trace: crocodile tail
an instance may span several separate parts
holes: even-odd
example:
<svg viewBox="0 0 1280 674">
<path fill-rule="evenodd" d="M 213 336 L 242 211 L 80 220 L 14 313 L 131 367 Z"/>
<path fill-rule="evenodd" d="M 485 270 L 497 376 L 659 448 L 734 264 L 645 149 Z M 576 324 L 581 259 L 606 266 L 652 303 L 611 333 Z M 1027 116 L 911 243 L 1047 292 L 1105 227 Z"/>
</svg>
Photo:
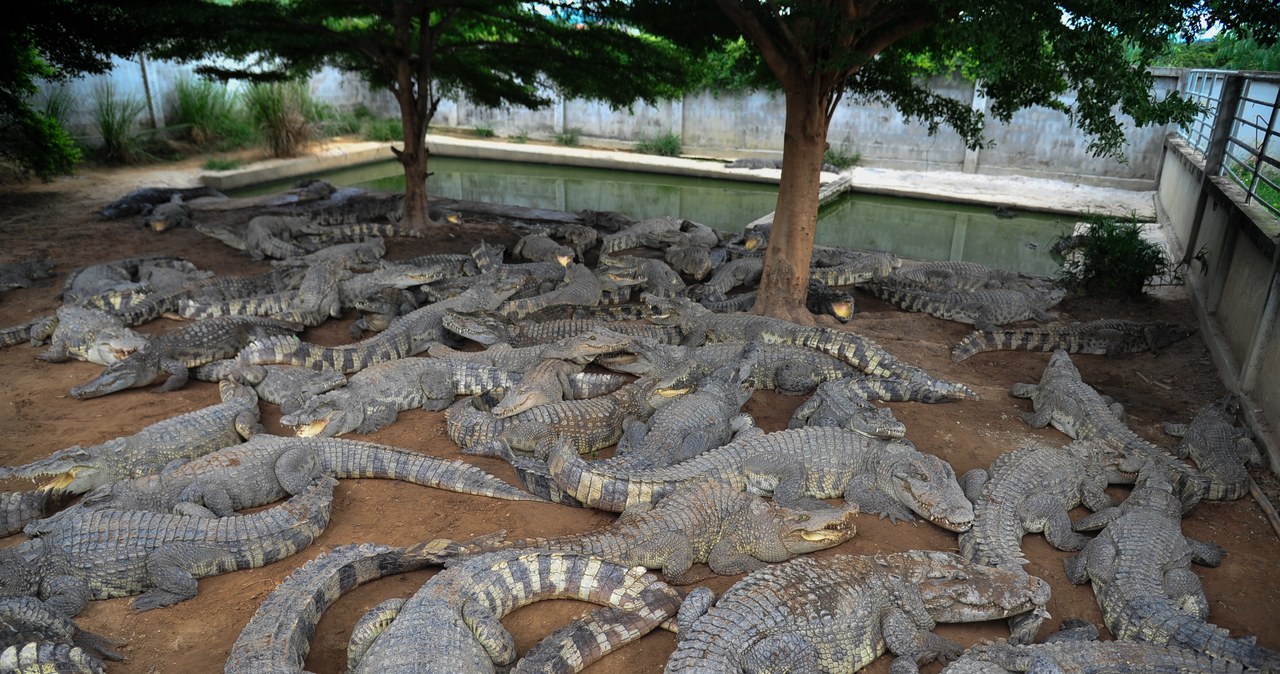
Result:
<svg viewBox="0 0 1280 674">
<path fill-rule="evenodd" d="M 1117 639 L 1153 641 L 1192 650 L 1241 663 L 1247 667 L 1266 672 L 1280 672 L 1280 653 L 1257 645 L 1251 641 L 1231 638 L 1227 630 L 1182 612 L 1164 595 L 1124 597 L 1122 593 L 1109 593 L 1112 600 L 1123 603 L 1118 615 L 1108 616 L 1107 625 Z"/>
<path fill-rule="evenodd" d="M 18 492 L 0 492 L 0 536 L 7 536 L 20 532 L 28 523 L 48 516 L 58 507 L 69 501 L 73 495 L 62 490 L 54 489 L 38 489 Z"/>
<path fill-rule="evenodd" d="M 269 337 L 256 339 L 240 351 L 237 357 L 237 367 L 272 364 L 286 364 L 312 367 L 314 369 L 321 369 L 317 363 L 309 362 L 308 349 L 304 348 L 305 344 L 296 335 L 277 335 Z"/>
<path fill-rule="evenodd" d="M 31 642 L 21 645 L 12 645 L 0 652 L 0 672 L 55 672 L 73 674 L 105 674 L 106 668 L 101 659 L 89 652 L 79 647 L 64 643 L 42 642 Z"/>
<path fill-rule="evenodd" d="M 7 346 L 25 343 L 30 343 L 34 344 L 38 343 L 33 336 L 33 327 L 35 323 L 41 320 L 40 318 L 30 322 L 2 329 L 0 329 L 0 346 Z"/>
<path fill-rule="evenodd" d="M 1011 333 L 1007 331 L 994 332 L 980 331 L 974 331 L 965 337 L 952 349 L 951 354 L 953 362 L 960 362 L 978 353 L 996 350 L 1009 350 L 1016 349 L 1010 337 Z"/>
<path fill-rule="evenodd" d="M 658 496 L 652 485 L 644 483 L 632 484 L 630 479 L 595 472 L 588 463 L 580 457 L 571 441 L 562 437 L 554 443 L 547 461 L 548 470 L 555 481 L 564 492 L 589 507 L 620 513 L 633 501 L 651 501 Z"/>
<path fill-rule="evenodd" d="M 640 596 L 643 604 L 639 609 L 629 610 L 616 607 L 606 607 L 595 610 L 546 637 L 532 648 L 515 666 L 512 674 L 578 672 L 613 651 L 644 636 L 677 614 L 681 599 L 671 588 L 656 582 L 652 587 L 645 589 Z"/>
<path fill-rule="evenodd" d="M 518 489 L 479 468 L 458 460 L 448 460 L 408 450 L 358 441 L 329 438 L 315 441 L 319 448 L 324 473 L 341 478 L 363 478 L 390 479 L 462 493 L 503 499 L 541 501 L 538 497 Z"/>
</svg>

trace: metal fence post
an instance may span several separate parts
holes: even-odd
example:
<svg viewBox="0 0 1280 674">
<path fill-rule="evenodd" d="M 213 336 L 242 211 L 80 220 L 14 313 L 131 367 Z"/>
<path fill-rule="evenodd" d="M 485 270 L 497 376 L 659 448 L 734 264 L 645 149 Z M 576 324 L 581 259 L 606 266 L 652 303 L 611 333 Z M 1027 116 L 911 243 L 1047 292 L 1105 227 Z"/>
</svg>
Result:
<svg viewBox="0 0 1280 674">
<path fill-rule="evenodd" d="M 1221 173 L 1228 140 L 1230 137 L 1243 86 L 1244 79 L 1238 72 L 1226 77 L 1218 102 L 1213 129 L 1209 139 L 1205 153 L 1205 165 L 1192 224 L 1182 262 L 1189 264 L 1194 259 L 1197 247 L 1199 232 L 1207 204 L 1210 179 Z"/>
</svg>

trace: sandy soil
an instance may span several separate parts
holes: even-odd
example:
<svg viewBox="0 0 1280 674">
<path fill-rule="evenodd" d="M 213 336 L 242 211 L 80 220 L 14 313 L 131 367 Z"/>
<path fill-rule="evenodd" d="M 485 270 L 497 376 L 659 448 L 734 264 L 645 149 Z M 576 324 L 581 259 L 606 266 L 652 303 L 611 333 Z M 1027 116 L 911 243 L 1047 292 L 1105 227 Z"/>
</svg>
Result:
<svg viewBox="0 0 1280 674">
<path fill-rule="evenodd" d="M 199 597 L 175 606 L 138 615 L 125 599 L 95 602 L 77 619 L 84 628 L 124 641 L 128 662 L 112 665 L 112 672 L 219 672 L 232 643 L 264 597 L 290 571 L 329 547 L 358 541 L 402 545 L 433 537 L 464 537 L 502 529 L 521 536 L 542 536 L 589 530 L 610 523 L 613 515 L 547 504 L 511 503 L 382 481 L 349 480 L 338 486 L 333 522 L 315 545 L 297 556 L 268 567 L 201 580 Z M 140 185 L 193 185 L 195 160 L 151 169 L 94 170 L 48 185 L 7 186 L 0 194 L 0 263 L 42 254 L 58 262 L 59 275 L 49 286 L 8 292 L 0 298 L 0 325 L 13 325 L 56 310 L 58 290 L 66 273 L 85 264 L 149 252 L 181 255 L 219 274 L 248 274 L 267 268 L 188 228 L 157 235 L 129 221 L 104 222 L 95 218 L 98 207 Z M 983 399 L 944 405 L 892 404 L 914 443 L 951 461 L 958 473 L 989 464 L 997 455 L 1033 438 L 1061 445 L 1067 438 L 1053 429 L 1032 430 L 1018 419 L 1029 403 L 1006 395 L 1010 384 L 1037 380 L 1049 356 L 1037 353 L 986 353 L 956 365 L 948 359 L 949 348 L 967 332 L 966 326 L 899 311 L 866 297 L 851 328 L 878 341 L 895 354 L 942 377 L 968 383 Z M 0 464 L 21 464 L 75 443 L 87 445 L 134 432 L 152 422 L 216 402 L 215 386 L 196 382 L 179 391 L 159 396 L 141 388 L 87 401 L 70 399 L 68 389 L 95 376 L 100 367 L 86 363 L 46 364 L 35 359 L 36 349 L 19 346 L 0 349 Z M 1188 535 L 1222 544 L 1229 552 L 1219 569 L 1196 568 L 1211 602 L 1212 621 L 1240 636 L 1254 634 L 1265 647 L 1280 648 L 1280 623 L 1274 616 L 1280 601 L 1280 542 L 1252 499 L 1202 505 L 1185 520 Z M 1087 355 L 1075 358 L 1087 382 L 1125 404 L 1131 425 L 1144 437 L 1168 447 L 1174 441 L 1160 432 L 1160 421 L 1187 421 L 1196 409 L 1224 393 L 1203 343 L 1195 336 L 1158 355 L 1116 360 Z M 323 618 L 307 668 L 320 673 L 341 672 L 345 666 L 345 641 L 353 623 L 367 608 L 391 596 L 408 596 L 430 575 L 425 572 L 387 579 L 353 592 Z M 885 552 L 921 548 L 956 549 L 956 535 L 924 523 L 895 525 L 862 515 L 856 539 L 824 554 Z M 1049 580 L 1054 590 L 1049 627 L 1072 615 L 1101 622 L 1090 587 L 1073 587 L 1064 579 L 1061 554 L 1033 535 L 1023 541 L 1031 572 Z M 1139 305 L 1071 299 L 1059 308 L 1062 318 L 1085 320 L 1103 317 L 1173 320 L 1194 325 L 1191 305 L 1175 295 Z M 445 434 L 442 414 L 411 410 L 390 428 L 362 438 L 448 457 L 460 454 Z M 587 607 L 569 600 L 523 608 L 505 619 L 521 651 Z M 588 669 L 596 674 L 658 672 L 675 644 L 673 635 L 658 632 Z M 765 430 L 780 430 L 801 400 L 761 391 L 746 406 Z M 466 252 L 471 234 L 445 241 L 395 240 L 387 257 L 399 260 L 428 252 Z M 938 632 L 965 643 L 1008 635 L 1002 623 L 940 627 Z M 346 342 L 348 318 L 306 331 L 305 339 L 329 344 Z M 468 222 L 469 229 L 488 240 L 511 243 L 512 233 L 497 225 Z M 514 483 L 514 474 L 503 462 L 467 457 L 470 461 Z M 263 405 L 267 429 L 282 433 L 275 406 Z M 160 320 L 142 329 L 163 332 L 176 324 Z M 735 579 L 716 577 L 706 582 L 719 591 Z M 867 671 L 888 672 L 888 660 L 881 657 Z M 30 488 L 24 484 L 0 484 L 0 489 Z M 15 535 L 0 544 L 15 545 L 23 537 Z"/>
</svg>

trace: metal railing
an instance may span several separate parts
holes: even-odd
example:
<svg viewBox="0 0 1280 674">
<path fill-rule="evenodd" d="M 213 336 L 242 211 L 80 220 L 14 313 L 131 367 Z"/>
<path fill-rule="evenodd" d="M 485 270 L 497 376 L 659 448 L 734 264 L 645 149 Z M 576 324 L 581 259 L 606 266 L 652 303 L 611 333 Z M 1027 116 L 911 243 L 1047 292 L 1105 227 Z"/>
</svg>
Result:
<svg viewBox="0 0 1280 674">
<path fill-rule="evenodd" d="M 1180 130 L 1180 134 L 1196 149 L 1215 161 L 1208 161 L 1205 169 L 1213 175 L 1226 175 L 1246 192 L 1245 204 L 1254 202 L 1280 218 L 1280 127 L 1280 73 L 1244 73 L 1229 71 L 1196 70 L 1189 72 L 1184 92 L 1187 97 L 1202 104 L 1207 110 Z M 1229 132 L 1214 135 L 1215 127 Z"/>
</svg>

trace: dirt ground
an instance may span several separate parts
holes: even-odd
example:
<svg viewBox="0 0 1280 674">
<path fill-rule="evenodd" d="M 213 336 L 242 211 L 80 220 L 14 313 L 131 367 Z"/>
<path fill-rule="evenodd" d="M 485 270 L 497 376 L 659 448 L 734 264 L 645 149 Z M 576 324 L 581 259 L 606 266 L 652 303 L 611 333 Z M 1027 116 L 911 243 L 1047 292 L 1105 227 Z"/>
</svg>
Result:
<svg viewBox="0 0 1280 674">
<path fill-rule="evenodd" d="M 220 671 L 234 639 L 272 588 L 292 570 L 329 547 L 360 541 L 402 545 L 437 537 L 465 537 L 503 529 L 520 536 L 544 536 L 589 530 L 609 523 L 614 515 L 547 504 L 501 501 L 376 480 L 346 480 L 338 487 L 332 524 L 313 547 L 278 564 L 201 580 L 198 598 L 141 615 L 131 610 L 126 599 L 93 602 L 77 620 L 83 628 L 123 641 L 127 661 L 109 667 L 119 673 Z M 0 326 L 17 324 L 54 311 L 64 275 L 78 266 L 145 253 L 177 254 L 219 274 L 251 274 L 268 268 L 188 228 L 155 235 L 130 221 L 100 222 L 96 209 L 141 185 L 191 185 L 198 161 L 146 169 L 91 170 L 53 184 L 0 185 L 0 263 L 42 254 L 58 263 L 59 276 L 45 287 L 10 291 L 0 296 Z M 1068 438 L 1053 429 L 1031 430 L 1018 417 L 1030 404 L 1006 395 L 1012 383 L 1037 381 L 1049 354 L 996 352 L 952 364 L 948 349 L 968 331 L 966 326 L 900 311 L 863 296 L 860 315 L 848 327 L 876 340 L 896 355 L 943 378 L 965 382 L 981 394 L 982 400 L 939 405 L 892 403 L 912 442 L 950 461 L 958 473 L 989 464 L 996 456 L 1032 439 L 1061 444 Z M 149 423 L 217 402 L 216 386 L 198 381 L 167 395 L 136 389 L 86 401 L 69 398 L 68 389 L 95 376 L 101 367 L 81 362 L 50 364 L 35 360 L 36 349 L 22 345 L 0 349 L 0 464 L 21 464 L 73 444 L 87 445 L 136 432 Z M 1261 645 L 1279 649 L 1280 541 L 1252 499 L 1226 503 L 1202 503 L 1185 521 L 1187 535 L 1221 544 L 1229 552 L 1220 568 L 1197 568 L 1211 603 L 1211 621 L 1239 636 L 1256 635 Z M 1187 421 L 1198 408 L 1225 393 L 1203 342 L 1195 336 L 1159 354 L 1112 361 L 1096 355 L 1075 357 L 1087 382 L 1125 404 L 1133 429 L 1159 445 L 1174 443 L 1158 427 L 1162 421 Z M 324 674 L 345 670 L 345 641 L 354 622 L 366 610 L 389 596 L 409 596 L 431 574 L 423 572 L 383 580 L 355 591 L 327 613 L 317 632 L 307 669 Z M 922 548 L 957 549 L 956 535 L 925 523 L 892 525 L 873 516 L 860 516 L 856 538 L 824 554 L 865 554 Z M 1064 579 L 1062 559 L 1039 535 L 1023 540 L 1030 572 L 1048 579 L 1054 590 L 1047 629 L 1074 615 L 1101 623 L 1090 587 L 1074 587 Z M 1189 301 L 1174 293 L 1159 300 L 1135 304 L 1070 299 L 1057 310 L 1062 319 L 1128 318 L 1196 323 Z M 445 434 L 443 413 L 403 412 L 395 425 L 363 438 L 453 459 L 461 455 Z M 586 670 L 597 674 L 659 672 L 676 642 L 672 634 L 655 632 Z M 570 600 L 527 606 L 504 619 L 522 650 L 588 607 Z M 759 391 L 746 406 L 763 429 L 780 430 L 801 400 Z M 443 241 L 403 239 L 389 243 L 388 259 L 402 259 L 430 252 L 466 252 L 473 241 L 470 234 Z M 939 633 L 966 643 L 1008 635 L 1003 623 L 939 627 Z M 352 316 L 306 331 L 306 340 L 329 344 L 344 343 Z M 513 483 L 516 475 L 502 461 L 464 458 Z M 492 241 L 514 236 L 498 225 L 468 222 L 470 229 Z M 263 405 L 264 422 L 270 432 L 283 433 L 275 406 Z M 171 330 L 177 324 L 162 320 L 141 328 L 146 332 Z M 715 576 L 706 583 L 721 591 L 736 579 Z M 866 671 L 887 673 L 889 660 L 882 657 Z M 0 489 L 30 488 L 29 484 L 9 483 Z M 0 545 L 17 544 L 23 537 L 15 535 Z"/>
</svg>

